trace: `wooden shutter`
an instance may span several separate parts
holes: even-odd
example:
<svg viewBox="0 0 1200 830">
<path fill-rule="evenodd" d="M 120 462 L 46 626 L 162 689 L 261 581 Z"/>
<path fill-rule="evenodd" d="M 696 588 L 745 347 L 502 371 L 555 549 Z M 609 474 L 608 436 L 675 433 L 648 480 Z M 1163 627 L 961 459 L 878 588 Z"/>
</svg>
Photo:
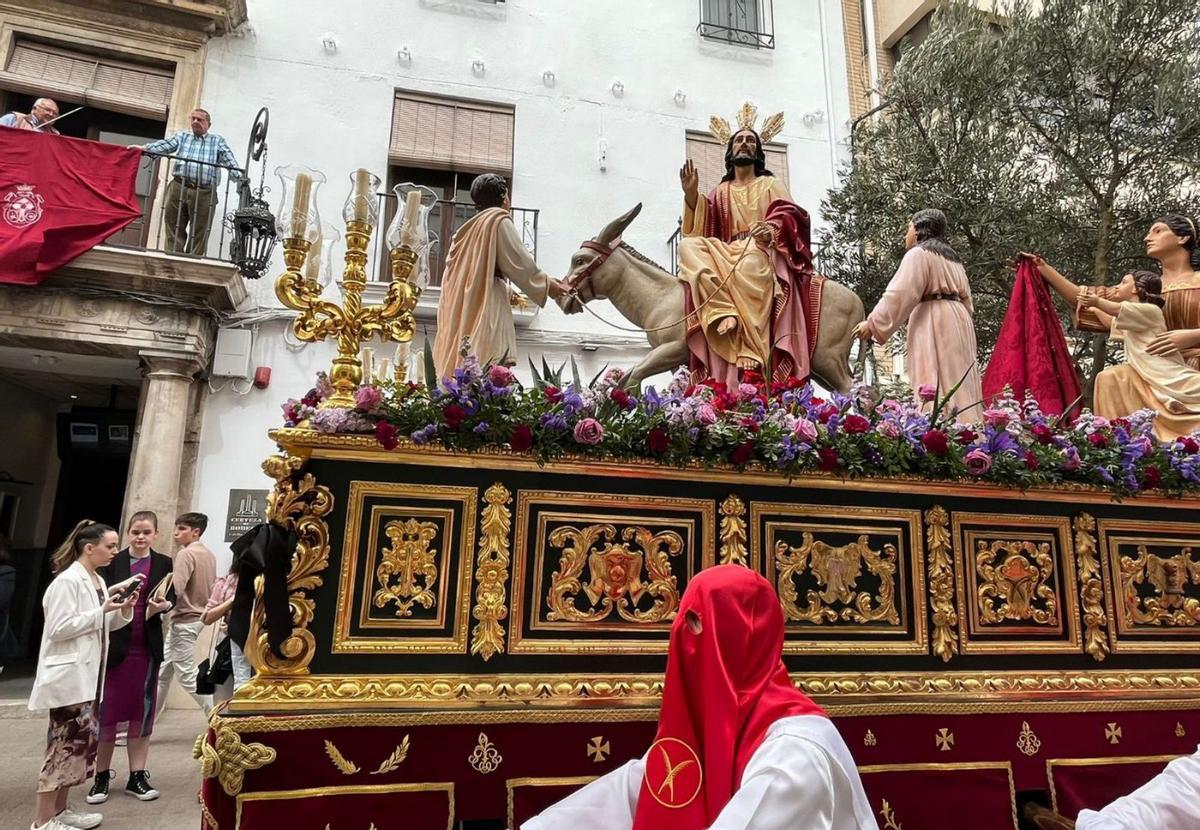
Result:
<svg viewBox="0 0 1200 830">
<path fill-rule="evenodd" d="M 725 147 L 709 135 L 689 132 L 686 137 L 686 156 L 696 165 L 700 179 L 699 187 L 702 195 L 707 193 L 720 182 L 725 173 L 724 160 Z M 786 145 L 767 144 L 765 150 L 768 169 L 790 190 L 788 172 Z"/>
<path fill-rule="evenodd" d="M 393 112 L 389 159 L 392 164 L 412 167 L 496 173 L 511 177 L 512 169 L 514 113 L 512 108 L 500 105 L 400 92 L 396 96 Z"/>
<path fill-rule="evenodd" d="M 174 74 L 170 69 L 126 63 L 112 59 L 29 41 L 18 40 L 11 52 L 7 67 L 0 74 L 0 84 L 11 90 L 32 95 L 50 97 L 59 101 L 81 103 L 108 110 L 164 121 L 173 92 Z"/>
</svg>

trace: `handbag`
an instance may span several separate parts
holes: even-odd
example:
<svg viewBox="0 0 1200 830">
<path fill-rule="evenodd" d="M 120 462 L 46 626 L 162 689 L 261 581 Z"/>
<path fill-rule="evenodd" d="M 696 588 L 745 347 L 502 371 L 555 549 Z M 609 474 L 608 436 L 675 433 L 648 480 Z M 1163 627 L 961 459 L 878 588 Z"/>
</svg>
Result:
<svg viewBox="0 0 1200 830">
<path fill-rule="evenodd" d="M 196 693 L 200 695 L 210 695 L 215 693 L 216 687 L 222 685 L 232 674 L 232 665 L 231 642 L 228 636 L 210 647 L 210 655 L 197 666 Z M 214 625 L 212 639 L 215 640 L 219 625 Z"/>
</svg>

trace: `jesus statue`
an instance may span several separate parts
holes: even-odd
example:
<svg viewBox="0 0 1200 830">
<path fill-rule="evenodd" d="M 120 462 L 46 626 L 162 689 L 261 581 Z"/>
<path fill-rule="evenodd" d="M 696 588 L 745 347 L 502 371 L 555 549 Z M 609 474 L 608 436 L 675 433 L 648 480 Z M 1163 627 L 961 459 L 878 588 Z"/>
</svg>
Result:
<svg viewBox="0 0 1200 830">
<path fill-rule="evenodd" d="M 687 286 L 688 342 L 694 379 L 712 378 L 735 386 L 745 371 L 752 370 L 770 376 L 768 380 L 809 379 L 811 352 L 816 340 L 821 279 L 813 274 L 808 212 L 793 203 L 785 185 L 767 169 L 764 144 L 783 128 L 782 112 L 764 120 L 761 134 L 754 129 L 758 110 L 748 102 L 740 109 L 736 133 L 723 118 L 712 118 L 712 134 L 725 144 L 725 177 L 704 199 L 699 196 L 699 174 L 690 159 L 679 171 L 685 201 L 679 255 L 679 277 Z"/>
</svg>

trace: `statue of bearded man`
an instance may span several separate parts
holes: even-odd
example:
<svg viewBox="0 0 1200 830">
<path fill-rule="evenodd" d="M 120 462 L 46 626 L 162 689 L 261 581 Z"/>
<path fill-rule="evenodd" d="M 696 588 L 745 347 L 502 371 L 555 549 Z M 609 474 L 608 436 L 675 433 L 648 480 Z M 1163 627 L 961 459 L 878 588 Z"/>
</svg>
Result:
<svg viewBox="0 0 1200 830">
<path fill-rule="evenodd" d="M 792 377 L 804 382 L 810 375 L 812 349 L 815 345 L 822 278 L 813 275 L 809 214 L 793 202 L 785 185 L 767 169 L 762 137 L 751 127 L 756 111 L 747 104 L 739 118 L 740 129 L 727 138 L 724 179 L 704 198 L 699 197 L 699 174 L 690 159 L 679 171 L 685 201 L 679 255 L 679 275 L 688 287 L 688 343 L 694 380 L 711 378 L 735 386 L 745 371 L 769 372 L 771 381 L 780 382 Z M 782 115 L 767 120 L 763 131 L 776 132 L 782 127 Z M 723 120 L 714 118 L 714 135 L 717 127 Z"/>
</svg>

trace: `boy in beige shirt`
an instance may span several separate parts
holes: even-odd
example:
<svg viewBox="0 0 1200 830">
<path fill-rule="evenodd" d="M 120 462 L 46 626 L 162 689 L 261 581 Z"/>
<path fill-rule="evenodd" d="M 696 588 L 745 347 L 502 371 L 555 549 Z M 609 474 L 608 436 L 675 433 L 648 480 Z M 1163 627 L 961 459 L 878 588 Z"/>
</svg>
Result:
<svg viewBox="0 0 1200 830">
<path fill-rule="evenodd" d="M 212 695 L 201 695 L 196 692 L 197 670 L 195 651 L 197 638 L 205 626 L 201 618 L 217 577 L 215 556 L 200 540 L 208 525 L 208 517 L 200 512 L 182 514 L 175 522 L 174 541 L 182 547 L 174 556 L 173 583 L 176 595 L 175 607 L 170 616 L 170 629 L 164 645 L 164 661 L 159 675 L 158 702 L 160 712 L 164 708 L 171 679 L 178 672 L 180 685 L 202 708 L 206 714 L 212 706 Z"/>
</svg>

